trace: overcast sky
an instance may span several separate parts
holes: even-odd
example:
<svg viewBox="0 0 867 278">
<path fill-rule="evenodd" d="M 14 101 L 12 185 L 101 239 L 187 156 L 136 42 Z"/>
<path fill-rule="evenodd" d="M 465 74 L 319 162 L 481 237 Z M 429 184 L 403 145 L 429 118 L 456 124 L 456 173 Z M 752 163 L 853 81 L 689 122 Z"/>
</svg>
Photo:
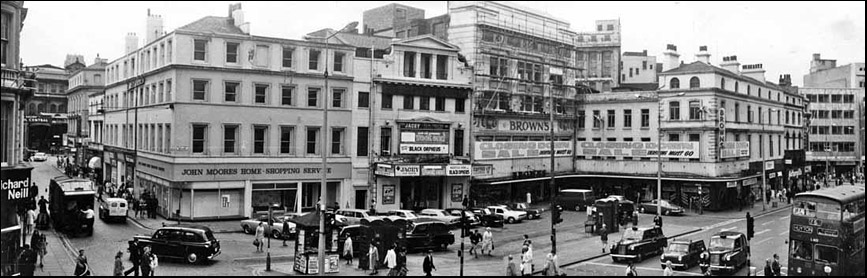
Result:
<svg viewBox="0 0 867 278">
<path fill-rule="evenodd" d="M 661 62 L 661 53 L 669 43 L 677 45 L 683 61 L 692 62 L 700 45 L 708 45 L 712 63 L 718 66 L 723 56 L 736 55 L 742 64 L 763 63 L 768 81 L 777 82 L 779 74 L 790 73 L 795 84 L 801 85 L 813 53 L 821 53 L 824 59 L 836 59 L 839 65 L 865 61 L 865 2 L 603 2 L 542 2 L 514 1 L 520 4 L 538 9 L 570 23 L 573 31 L 594 31 L 594 20 L 620 18 L 622 27 L 622 51 L 647 51 Z M 170 31 L 206 16 L 228 16 L 228 5 L 237 1 L 176 2 L 172 1 L 118 2 L 83 1 L 46 2 L 24 1 L 29 10 L 22 33 L 21 56 L 25 65 L 52 64 L 62 66 L 66 53 L 82 54 L 89 65 L 97 54 L 112 61 L 122 55 L 125 33 L 136 32 L 143 41 L 147 10 L 164 18 L 165 31 Z M 246 21 L 251 22 L 251 32 L 255 35 L 299 39 L 306 33 L 323 28 L 340 28 L 350 21 L 362 21 L 362 11 L 392 3 L 387 1 L 346 2 L 340 1 L 304 2 L 269 2 L 241 1 Z M 396 2 L 426 10 L 427 18 L 447 13 L 447 1 Z"/>
</svg>

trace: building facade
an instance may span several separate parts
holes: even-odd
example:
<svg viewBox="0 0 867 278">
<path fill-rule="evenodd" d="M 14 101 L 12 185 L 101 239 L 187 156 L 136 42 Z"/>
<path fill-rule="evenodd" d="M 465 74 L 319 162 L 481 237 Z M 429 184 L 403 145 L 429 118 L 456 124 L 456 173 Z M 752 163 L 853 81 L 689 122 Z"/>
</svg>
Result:
<svg viewBox="0 0 867 278">
<path fill-rule="evenodd" d="M 814 174 L 829 173 L 834 178 L 843 176 L 850 179 L 852 173 L 862 173 L 864 141 L 863 136 L 858 133 L 863 133 L 863 102 L 865 93 L 863 88 L 800 88 L 799 92 L 809 100 L 809 111 L 812 117 L 809 128 L 811 138 L 806 156 L 807 162 L 811 167 Z"/>
<path fill-rule="evenodd" d="M 102 157 L 101 153 L 91 151 L 89 145 L 95 135 L 92 128 L 90 116 L 92 115 L 91 102 L 91 95 L 98 94 L 104 94 L 105 86 L 105 73 L 107 64 L 106 60 L 97 57 L 92 65 L 74 71 L 69 74 L 69 88 L 67 95 L 69 109 L 68 118 L 68 128 L 66 132 L 66 140 L 65 145 L 71 146 L 70 153 L 71 163 L 84 170 L 82 173 L 87 174 L 91 173 L 92 169 L 88 165 L 91 159 L 95 157 Z M 101 182 L 101 170 L 98 175 Z"/>
<path fill-rule="evenodd" d="M 639 52 L 625 52 L 621 55 L 619 87 L 635 90 L 654 90 L 658 88 L 658 83 L 657 72 L 658 70 L 655 56 L 648 56 L 646 50 Z"/>
<path fill-rule="evenodd" d="M 323 43 L 252 36 L 246 30 L 249 25 L 242 21 L 240 6 L 232 5 L 229 17 L 206 17 L 177 29 L 110 63 L 107 68 L 108 82 L 105 95 L 106 149 L 104 160 L 111 169 L 111 180 L 118 182 L 134 179 L 134 194 L 138 195 L 147 190 L 155 195 L 159 203 L 159 213 L 167 217 L 194 220 L 248 217 L 275 204 L 289 210 L 312 209 L 318 201 L 321 173 L 328 170 L 328 187 L 324 201 L 329 204 L 342 200 L 341 189 L 351 181 L 349 142 L 352 137 L 349 93 L 352 88 L 354 47 L 332 44 L 328 50 Z M 325 131 L 331 139 L 326 153 L 329 157 L 329 169 L 321 169 L 321 137 Z M 323 105 L 329 105 L 330 131 L 321 130 Z M 329 89 L 326 93 L 323 76 L 326 65 L 329 70 Z M 327 92 L 328 102 L 323 101 Z"/>
<path fill-rule="evenodd" d="M 66 94 L 68 87 L 68 74 L 65 69 L 50 65 L 41 65 L 39 66 L 26 67 L 26 70 L 35 74 L 36 84 L 36 90 L 33 97 L 29 99 L 25 105 L 26 145 L 30 150 L 49 153 L 61 153 L 67 144 L 64 140 L 67 129 L 67 121 L 68 111 Z"/>
<path fill-rule="evenodd" d="M 865 63 L 853 63 L 837 67 L 835 59 L 821 59 L 820 53 L 815 53 L 811 61 L 810 72 L 809 74 L 804 75 L 804 87 L 811 88 L 864 88 L 865 76 Z"/>
<path fill-rule="evenodd" d="M 621 70 L 619 66 L 621 59 L 621 26 L 619 20 L 598 20 L 594 23 L 596 28 L 595 32 L 581 32 L 573 35 L 573 44 L 576 49 L 575 59 L 576 59 L 575 67 L 579 68 L 576 78 L 576 82 L 602 92 L 611 92 L 612 88 L 619 87 Z"/>
</svg>

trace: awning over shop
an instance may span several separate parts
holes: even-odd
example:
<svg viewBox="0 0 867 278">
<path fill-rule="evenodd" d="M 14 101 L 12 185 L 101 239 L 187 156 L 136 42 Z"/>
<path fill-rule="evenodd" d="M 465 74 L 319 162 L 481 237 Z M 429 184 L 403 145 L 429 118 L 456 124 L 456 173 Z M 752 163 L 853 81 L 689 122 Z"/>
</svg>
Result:
<svg viewBox="0 0 867 278">
<path fill-rule="evenodd" d="M 102 160 L 100 157 L 96 156 L 95 156 L 91 158 L 88 163 L 88 167 L 93 169 L 102 168 Z"/>
</svg>

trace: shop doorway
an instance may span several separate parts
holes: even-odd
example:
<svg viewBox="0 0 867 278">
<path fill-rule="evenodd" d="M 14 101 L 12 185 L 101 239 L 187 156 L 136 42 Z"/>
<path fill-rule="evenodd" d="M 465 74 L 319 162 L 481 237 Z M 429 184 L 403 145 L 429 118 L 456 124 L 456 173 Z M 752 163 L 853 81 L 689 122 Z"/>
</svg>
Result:
<svg viewBox="0 0 867 278">
<path fill-rule="evenodd" d="M 355 193 L 355 209 L 366 209 L 367 191 L 368 190 L 356 190 Z"/>
<path fill-rule="evenodd" d="M 443 208 L 442 198 L 441 193 L 443 189 L 443 177 L 420 177 L 416 178 L 401 178 L 401 183 L 400 198 L 401 202 L 400 209 L 414 210 L 418 211 L 427 208 Z"/>
</svg>

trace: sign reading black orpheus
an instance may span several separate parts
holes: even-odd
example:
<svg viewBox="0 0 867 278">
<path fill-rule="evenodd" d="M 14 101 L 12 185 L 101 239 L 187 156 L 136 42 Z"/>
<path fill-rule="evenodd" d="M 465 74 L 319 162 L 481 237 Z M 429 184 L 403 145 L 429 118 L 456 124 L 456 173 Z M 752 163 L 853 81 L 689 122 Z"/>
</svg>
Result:
<svg viewBox="0 0 867 278">
<path fill-rule="evenodd" d="M 400 134 L 399 154 L 449 154 L 449 130 L 450 124 L 442 123 L 406 122 L 399 122 Z"/>
</svg>

